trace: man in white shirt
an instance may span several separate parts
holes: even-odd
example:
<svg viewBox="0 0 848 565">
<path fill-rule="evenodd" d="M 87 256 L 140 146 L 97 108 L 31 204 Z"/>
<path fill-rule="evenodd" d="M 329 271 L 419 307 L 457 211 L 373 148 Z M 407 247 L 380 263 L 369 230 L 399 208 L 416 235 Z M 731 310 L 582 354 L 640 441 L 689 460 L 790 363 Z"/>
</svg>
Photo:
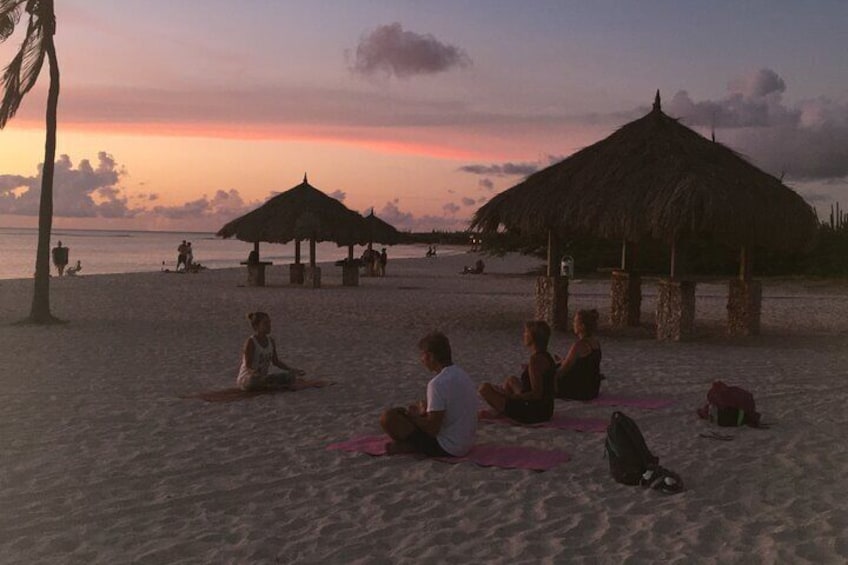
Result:
<svg viewBox="0 0 848 565">
<path fill-rule="evenodd" d="M 440 332 L 432 332 L 423 337 L 418 343 L 422 364 L 437 375 L 428 382 L 426 405 L 423 401 L 405 408 L 391 408 L 382 414 L 380 422 L 383 430 L 394 440 L 386 445 L 389 454 L 416 452 L 432 457 L 465 456 L 473 445 L 476 434 L 478 403 L 476 387 L 466 372 L 452 362 L 451 348 L 448 338 Z"/>
</svg>

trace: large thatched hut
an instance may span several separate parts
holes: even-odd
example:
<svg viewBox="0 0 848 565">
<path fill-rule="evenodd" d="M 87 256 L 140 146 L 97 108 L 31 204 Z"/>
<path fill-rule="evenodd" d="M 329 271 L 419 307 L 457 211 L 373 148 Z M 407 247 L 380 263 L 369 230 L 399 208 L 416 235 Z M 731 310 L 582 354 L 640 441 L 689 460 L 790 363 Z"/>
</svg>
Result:
<svg viewBox="0 0 848 565">
<path fill-rule="evenodd" d="M 684 295 L 670 300 L 694 303 L 694 284 L 677 284 L 674 263 L 675 242 L 694 236 L 705 237 L 740 249 L 740 282 L 731 282 L 730 328 L 733 332 L 750 333 L 759 330 L 759 285 L 750 280 L 750 257 L 754 247 L 795 250 L 809 242 L 816 229 L 816 215 L 804 199 L 773 176 L 761 170 L 724 145 L 703 137 L 662 112 L 658 93 L 651 113 L 627 124 L 608 137 L 535 174 L 491 199 L 475 213 L 471 227 L 486 232 L 504 229 L 549 238 L 550 262 L 558 261 L 555 241 L 566 234 L 587 234 L 622 241 L 632 250 L 634 244 L 649 237 L 666 241 L 673 250 L 670 270 L 671 294 L 681 291 Z M 612 322 L 630 321 L 638 323 L 639 281 L 623 254 L 622 272 L 614 274 Z M 549 277 L 556 277 L 556 269 L 549 265 Z M 548 283 L 546 288 L 563 288 L 555 283 Z M 665 313 L 658 311 L 658 323 Z M 685 311 L 681 323 L 687 324 Z"/>
<path fill-rule="evenodd" d="M 315 247 L 317 242 L 328 241 L 351 248 L 355 244 L 364 242 L 365 232 L 364 219 L 358 213 L 347 208 L 344 204 L 310 185 L 305 174 L 302 183 L 271 198 L 260 207 L 226 224 L 216 234 L 224 238 L 235 237 L 240 240 L 254 243 L 255 260 L 258 261 L 258 242 L 285 243 L 295 240 L 295 261 L 290 267 L 290 282 L 320 288 L 320 268 L 316 267 Z M 310 253 L 308 268 L 301 264 L 301 240 L 308 240 Z"/>
</svg>

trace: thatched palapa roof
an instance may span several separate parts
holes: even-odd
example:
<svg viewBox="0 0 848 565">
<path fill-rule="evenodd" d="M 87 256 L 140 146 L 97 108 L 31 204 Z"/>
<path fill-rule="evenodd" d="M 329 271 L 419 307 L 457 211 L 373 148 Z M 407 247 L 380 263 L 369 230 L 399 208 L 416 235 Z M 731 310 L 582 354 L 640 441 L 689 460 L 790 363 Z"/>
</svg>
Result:
<svg viewBox="0 0 848 565">
<path fill-rule="evenodd" d="M 645 116 L 625 125 L 608 137 L 529 177 L 517 185 L 497 195 L 477 211 L 472 221 L 472 228 L 492 232 L 502 227 L 530 234 L 544 234 L 551 229 L 560 234 L 579 233 L 614 239 L 638 240 L 649 237 L 668 241 L 693 235 L 710 236 L 717 241 L 731 245 L 756 245 L 783 250 L 802 249 L 816 231 L 816 215 L 802 197 L 771 175 L 762 171 L 722 144 L 707 139 L 662 112 L 658 92 L 653 110 Z"/>
<path fill-rule="evenodd" d="M 370 243 L 378 243 L 392 245 L 399 243 L 401 239 L 401 234 L 395 227 L 376 216 L 372 210 L 364 219 L 366 226 L 366 235 L 365 240 Z"/>
<path fill-rule="evenodd" d="M 225 238 L 235 237 L 240 240 L 250 242 L 286 243 L 295 239 L 300 240 L 331 241 L 341 245 L 350 245 L 364 242 L 365 237 L 364 220 L 358 213 L 349 209 L 342 203 L 310 185 L 305 175 L 301 184 L 271 198 L 260 207 L 228 223 L 219 230 L 216 235 Z"/>
</svg>

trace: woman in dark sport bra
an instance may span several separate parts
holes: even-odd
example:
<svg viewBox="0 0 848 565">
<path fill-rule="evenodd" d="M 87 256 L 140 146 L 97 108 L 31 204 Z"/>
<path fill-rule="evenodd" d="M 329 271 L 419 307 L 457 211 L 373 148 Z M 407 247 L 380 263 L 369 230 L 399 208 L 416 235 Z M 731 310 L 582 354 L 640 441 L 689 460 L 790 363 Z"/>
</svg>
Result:
<svg viewBox="0 0 848 565">
<path fill-rule="evenodd" d="M 554 375 L 557 365 L 547 349 L 551 331 L 547 323 L 543 321 L 530 321 L 525 323 L 523 338 L 524 345 L 530 349 L 531 355 L 529 362 L 520 378 L 513 376 L 508 377 L 502 386 L 484 383 L 478 390 L 483 399 L 497 411 L 514 420 L 524 423 L 536 423 L 550 420 L 553 414 L 554 404 Z"/>
<path fill-rule="evenodd" d="M 578 400 L 591 400 L 598 396 L 602 377 L 600 372 L 601 354 L 601 348 L 598 340 L 594 335 L 597 328 L 599 315 L 596 309 L 590 310 L 580 310 L 575 314 L 573 322 L 573 330 L 578 339 L 571 347 L 565 359 L 561 360 L 556 372 L 556 394 L 558 398 Z"/>
</svg>

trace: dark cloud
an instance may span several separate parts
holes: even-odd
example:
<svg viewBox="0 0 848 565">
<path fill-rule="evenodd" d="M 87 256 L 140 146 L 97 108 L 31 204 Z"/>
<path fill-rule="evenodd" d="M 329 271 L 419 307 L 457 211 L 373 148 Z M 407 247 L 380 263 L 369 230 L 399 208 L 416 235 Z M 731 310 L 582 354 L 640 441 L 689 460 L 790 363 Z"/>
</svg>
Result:
<svg viewBox="0 0 848 565">
<path fill-rule="evenodd" d="M 549 154 L 539 161 L 531 162 L 509 162 L 497 164 L 473 164 L 460 167 L 459 171 L 477 175 L 482 175 L 502 177 L 507 176 L 528 176 L 543 168 L 561 160 L 563 157 Z M 480 179 L 480 185 L 488 189 L 494 188 L 491 180 L 487 179 Z"/>
<path fill-rule="evenodd" d="M 345 192 L 340 190 L 337 190 L 329 194 L 329 196 L 340 201 L 340 202 L 344 202 L 344 201 L 346 197 L 346 193 Z"/>
<path fill-rule="evenodd" d="M 404 31 L 400 23 L 395 23 L 380 26 L 362 37 L 356 49 L 352 68 L 354 72 L 367 75 L 378 73 L 404 78 L 416 75 L 431 74 L 446 71 L 452 68 L 469 66 L 472 62 L 462 49 L 442 42 L 429 34 L 420 34 L 410 31 Z"/>
<path fill-rule="evenodd" d="M 492 191 L 494 188 L 494 184 L 492 180 L 488 178 L 483 178 L 478 181 L 478 185 L 488 191 Z"/>
<path fill-rule="evenodd" d="M 111 155 L 101 151 L 98 155 L 98 162 L 96 168 L 86 159 L 80 161 L 76 169 L 67 155 L 61 155 L 55 164 L 53 192 L 54 196 L 54 215 L 60 217 L 91 217 L 130 218 L 136 216 L 142 209 L 129 207 L 127 197 L 123 194 L 123 189 L 117 186 L 121 176 L 126 173 L 117 164 Z M 16 175 L 0 175 L 0 213 L 19 215 L 38 215 L 41 184 L 41 165 L 38 166 L 39 174 L 30 178 Z"/>
<path fill-rule="evenodd" d="M 465 206 L 471 206 L 475 204 L 476 204 L 476 200 L 474 198 L 464 197 L 461 200 L 462 205 Z"/>
<path fill-rule="evenodd" d="M 466 165 L 459 168 L 459 171 L 477 175 L 485 175 L 502 177 L 503 176 L 527 176 L 539 170 L 539 163 L 508 163 L 499 164 L 491 164 L 487 165 L 479 164 Z"/>
<path fill-rule="evenodd" d="M 460 211 L 461 207 L 456 204 L 451 202 L 452 203 L 447 203 L 443 205 L 443 209 L 445 213 L 452 215 L 453 215 Z"/>
<path fill-rule="evenodd" d="M 401 231 L 424 232 L 428 232 L 433 230 L 446 231 L 458 231 L 468 229 L 468 220 L 464 218 L 448 217 L 428 215 L 416 216 L 411 213 L 402 211 L 399 206 L 399 200 L 395 199 L 386 203 L 383 207 L 376 215 L 385 221 L 391 224 Z"/>
<path fill-rule="evenodd" d="M 748 76 L 733 80 L 728 87 L 729 95 L 721 100 L 693 101 L 686 91 L 678 91 L 663 108 L 668 114 L 679 118 L 688 126 L 715 129 L 716 139 L 750 158 L 756 165 L 777 176 L 785 174 L 788 179 L 815 180 L 845 177 L 848 173 L 848 103 L 834 101 L 824 97 L 803 101 L 793 106 L 786 105 L 782 97 L 787 87 L 784 80 L 771 69 L 762 69 Z"/>
</svg>

